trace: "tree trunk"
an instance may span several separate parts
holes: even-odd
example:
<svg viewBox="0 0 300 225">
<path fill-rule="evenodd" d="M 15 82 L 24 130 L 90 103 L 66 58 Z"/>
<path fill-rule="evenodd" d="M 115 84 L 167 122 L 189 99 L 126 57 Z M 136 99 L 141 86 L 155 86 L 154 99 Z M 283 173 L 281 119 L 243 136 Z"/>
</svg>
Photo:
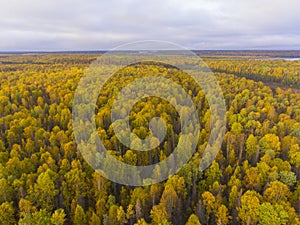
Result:
<svg viewBox="0 0 300 225">
<path fill-rule="evenodd" d="M 247 225 L 250 225 L 251 221 L 251 217 L 249 216 L 248 215 Z"/>
</svg>

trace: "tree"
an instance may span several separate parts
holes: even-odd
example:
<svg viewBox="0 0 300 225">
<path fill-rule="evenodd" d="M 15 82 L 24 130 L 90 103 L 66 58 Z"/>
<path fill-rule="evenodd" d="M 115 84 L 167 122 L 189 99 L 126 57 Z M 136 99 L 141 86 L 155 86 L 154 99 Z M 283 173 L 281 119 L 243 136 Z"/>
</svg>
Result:
<svg viewBox="0 0 300 225">
<path fill-rule="evenodd" d="M 47 225 L 52 225 L 51 218 L 51 214 L 44 209 L 39 210 L 41 211 L 37 211 L 31 214 L 26 214 L 23 219 L 22 217 L 19 221 L 19 225 L 42 225 L 40 224 Z"/>
<path fill-rule="evenodd" d="M 260 205 L 257 210 L 258 210 L 258 220 L 259 224 L 269 225 L 273 225 L 286 224 L 288 220 L 288 214 L 282 206 L 278 205 L 272 206 L 269 202 L 265 202 Z"/>
<path fill-rule="evenodd" d="M 294 172 L 286 171 L 280 171 L 279 176 L 281 182 L 289 186 L 290 187 L 292 187 L 297 181 L 297 180 L 296 176 Z"/>
<path fill-rule="evenodd" d="M 202 193 L 203 203 L 206 209 L 207 216 L 215 211 L 216 207 L 216 201 L 215 196 L 211 194 L 212 193 L 206 191 L 207 192 Z"/>
<path fill-rule="evenodd" d="M 3 225 L 12 225 L 16 224 L 15 215 L 14 216 L 15 212 L 12 202 L 5 202 L 0 205 L 0 224 Z"/>
<path fill-rule="evenodd" d="M 169 220 L 169 218 L 170 218 L 165 206 L 162 204 L 157 205 L 153 206 L 153 207 L 150 213 L 150 216 L 154 224 L 160 224 L 165 222 Z"/>
<path fill-rule="evenodd" d="M 238 207 L 238 216 L 242 222 L 242 224 L 253 225 L 255 225 L 257 221 L 257 208 L 259 207 L 260 203 L 259 196 L 257 192 L 253 191 L 247 191 L 241 198 L 241 205 L 242 206 Z"/>
<path fill-rule="evenodd" d="M 218 209 L 216 213 L 217 224 L 220 225 L 225 225 L 229 224 L 229 219 L 230 217 L 228 215 L 228 210 L 226 206 L 222 204 Z"/>
<path fill-rule="evenodd" d="M 149 193 L 151 197 L 152 201 L 152 206 L 155 206 L 153 205 L 158 204 L 162 191 L 162 187 L 163 189 L 162 185 L 158 184 L 155 184 L 151 185 L 150 189 L 150 193 Z"/>
<path fill-rule="evenodd" d="M 175 191 L 172 186 L 167 186 L 164 191 L 162 195 L 160 203 L 164 205 L 166 209 L 170 219 L 171 218 L 172 218 L 174 210 L 175 210 L 177 205 L 178 205 L 178 197 Z"/>
<path fill-rule="evenodd" d="M 116 205 L 114 204 L 110 206 L 109 209 L 108 215 L 109 223 L 112 224 L 118 224 L 118 218 L 117 218 L 119 207 Z"/>
<path fill-rule="evenodd" d="M 136 217 L 139 221 L 140 217 L 141 219 L 143 214 L 142 207 L 140 199 L 137 199 L 135 206 L 136 216 Z"/>
<path fill-rule="evenodd" d="M 219 164 L 215 161 L 213 161 L 210 167 L 205 171 L 205 175 L 207 176 L 206 181 L 207 185 L 211 185 L 216 181 L 220 182 L 220 177 L 221 179 L 222 172 L 219 167 Z"/>
<path fill-rule="evenodd" d="M 296 174 L 299 179 L 300 175 L 300 148 L 298 144 L 295 144 L 291 146 L 288 153 L 289 159 L 289 160 L 296 168 Z"/>
<path fill-rule="evenodd" d="M 63 225 L 66 220 L 66 218 L 65 220 L 66 215 L 63 209 L 58 209 L 57 211 L 56 209 L 54 213 L 53 213 L 51 217 L 51 221 L 53 225 Z"/>
<path fill-rule="evenodd" d="M 101 221 L 99 217 L 93 212 L 92 211 L 92 216 L 91 216 L 89 221 L 89 225 L 97 225 L 101 224 Z"/>
<path fill-rule="evenodd" d="M 99 199 L 96 203 L 96 213 L 100 220 L 101 222 L 103 218 L 103 216 L 106 212 L 106 208 L 105 206 L 106 202 L 105 199 L 101 198 L 103 199 Z"/>
<path fill-rule="evenodd" d="M 8 202 L 13 200 L 13 191 L 11 186 L 7 181 L 5 178 L 1 178 L 3 179 L 0 179 L 0 204 L 7 201 Z"/>
<path fill-rule="evenodd" d="M 40 211 L 36 212 L 35 212 L 32 214 L 33 222 L 32 224 L 35 225 L 41 225 L 39 224 L 48 225 L 52 225 L 51 220 L 50 213 L 45 210 L 46 209 L 41 209 Z"/>
<path fill-rule="evenodd" d="M 148 225 L 148 223 L 142 218 L 143 219 L 140 219 L 137 221 L 138 222 L 133 225 Z"/>
<path fill-rule="evenodd" d="M 251 168 L 246 170 L 246 174 L 245 179 L 246 187 L 250 189 L 255 189 L 256 191 L 260 191 L 261 186 L 261 182 L 260 181 L 261 177 L 257 167 L 251 167 Z"/>
<path fill-rule="evenodd" d="M 85 102 L 87 95 L 97 89 L 97 67 L 88 81 L 91 85 L 82 95 L 82 104 L 77 108 L 86 116 L 87 108 L 95 111 L 95 123 L 101 141 L 111 155 L 124 163 L 141 166 L 148 165 L 161 161 L 161 166 L 156 165 L 151 176 L 154 181 L 169 170 L 176 160 L 184 160 L 192 148 L 192 134 L 196 124 L 190 124 L 189 115 L 191 108 L 186 106 L 183 96 L 169 91 L 165 83 L 161 84 L 167 94 L 172 94 L 166 100 L 156 97 L 147 97 L 139 96 L 139 91 L 144 90 L 144 85 L 137 85 L 135 90 L 128 91 L 128 96 L 143 97 L 131 108 L 130 102 L 125 102 L 114 111 L 129 120 L 130 127 L 129 131 L 142 139 L 133 139 L 134 135 L 124 137 L 133 147 L 142 144 L 155 149 L 148 152 L 142 152 L 127 148 L 117 139 L 114 128 L 123 131 L 120 135 L 125 135 L 123 123 L 111 125 L 111 108 L 120 91 L 128 84 L 141 77 L 162 76 L 181 85 L 197 107 L 200 120 L 199 141 L 196 147 L 196 152 L 189 161 L 178 173 L 155 185 L 140 187 L 123 186 L 108 180 L 92 169 L 78 150 L 77 142 L 74 137 L 71 108 L 72 110 L 75 89 L 87 66 L 99 56 L 88 54 L 68 54 L 52 55 L 8 55 L 0 58 L 0 75 L 1 79 L 0 102 L 0 224 L 11 224 L 7 220 L 16 219 L 12 224 L 42 225 L 74 224 L 75 216 L 82 225 L 149 224 L 172 224 L 176 225 L 188 223 L 250 225 L 278 224 L 299 225 L 300 201 L 300 109 L 300 97 L 291 90 L 273 89 L 262 83 L 249 80 L 264 81 L 275 86 L 279 83 L 300 87 L 299 62 L 276 61 L 238 60 L 231 56 L 229 60 L 216 60 L 210 57 L 205 61 L 215 70 L 222 88 L 228 110 L 225 115 L 228 120 L 226 134 L 220 150 L 210 143 L 210 133 L 214 136 L 215 129 L 221 124 L 220 120 L 214 121 L 211 115 L 219 110 L 217 98 L 207 101 L 205 91 L 187 74 L 172 66 L 147 62 L 126 67 L 115 74 L 105 83 L 96 103 Z M 218 153 L 214 161 L 205 171 L 199 170 L 199 162 L 208 162 L 214 154 L 203 154 L 207 146 Z M 220 96 L 219 90 L 211 88 L 212 81 L 204 69 L 199 74 L 213 96 Z M 116 68 L 128 61 L 127 57 L 117 56 L 104 61 L 106 65 L 98 70 L 106 71 L 107 64 L 114 63 Z M 145 143 L 141 140 L 157 129 L 159 135 L 164 133 L 166 127 L 166 135 L 160 144 L 156 138 L 147 139 Z M 87 155 L 94 161 L 101 160 L 96 148 L 86 144 Z M 87 129 L 92 123 L 82 120 L 79 128 L 83 138 L 89 139 Z M 192 60 L 174 57 L 176 64 L 189 68 L 193 66 Z M 176 146 L 185 150 L 178 155 L 171 154 Z M 182 120 L 180 113 L 189 120 L 184 128 L 180 124 Z M 124 176 L 124 171 L 112 170 L 115 175 Z M 126 177 L 133 176 L 137 180 L 141 179 L 139 174 L 130 174 Z M 166 126 L 162 126 L 161 121 L 154 118 L 163 118 Z M 111 167 L 112 161 L 107 161 L 104 166 Z M 149 84 L 155 92 L 155 85 Z M 169 164 L 164 160 L 170 157 Z M 271 56 L 278 53 L 267 53 Z M 92 138 L 97 136 L 96 131 Z M 179 139 L 182 145 L 178 146 Z"/>
<path fill-rule="evenodd" d="M 127 221 L 127 220 L 125 212 L 122 206 L 120 206 L 117 211 L 117 220 L 120 225 L 122 225 L 128 222 Z"/>
<path fill-rule="evenodd" d="M 258 148 L 258 142 L 256 137 L 252 134 L 250 134 L 246 142 L 246 148 L 247 156 L 250 158 L 251 157 L 257 152 Z"/>
<path fill-rule="evenodd" d="M 149 204 L 150 197 L 149 194 L 146 189 L 139 187 L 134 189 L 131 195 L 130 204 L 135 205 L 136 217 L 137 220 L 143 217 L 144 213 L 144 209 L 146 209 Z"/>
<path fill-rule="evenodd" d="M 37 206 L 38 206 L 49 211 L 51 211 L 54 207 L 54 199 L 58 192 L 55 187 L 54 180 L 55 173 L 49 169 L 47 171 L 40 174 L 34 187 L 30 190 L 30 198 L 32 202 L 36 202 Z"/>
<path fill-rule="evenodd" d="M 182 177 L 178 175 L 177 175 L 170 176 L 165 185 L 165 189 L 169 188 L 168 187 L 168 186 L 172 186 L 172 187 L 175 191 L 178 196 L 182 198 L 185 198 L 187 193 L 186 188 L 184 177 Z"/>
<path fill-rule="evenodd" d="M 87 222 L 85 213 L 83 209 L 80 205 L 77 204 L 74 217 L 73 221 L 74 225 L 87 225 Z"/>
<path fill-rule="evenodd" d="M 21 200 L 20 198 L 19 205 L 19 213 L 20 217 L 25 217 L 27 215 L 32 214 L 30 213 L 36 212 L 36 208 L 34 205 L 33 207 L 31 202 L 27 200 L 22 198 Z"/>
<path fill-rule="evenodd" d="M 268 188 L 265 190 L 264 194 L 264 198 L 269 202 L 274 204 L 282 202 L 286 202 L 289 197 L 291 194 L 289 189 L 288 186 L 279 181 L 274 181 L 270 183 Z"/>
<path fill-rule="evenodd" d="M 243 131 L 243 127 L 240 123 L 236 122 L 234 122 L 231 127 L 231 131 L 234 135 L 238 135 L 239 134 Z"/>
<path fill-rule="evenodd" d="M 201 225 L 201 224 L 198 218 L 195 214 L 191 214 L 191 215 L 188 220 L 186 224 L 187 225 Z"/>
<path fill-rule="evenodd" d="M 134 206 L 131 204 L 129 204 L 127 208 L 126 214 L 126 218 L 129 222 L 129 224 L 132 224 L 133 223 L 134 215 L 135 217 Z"/>
<path fill-rule="evenodd" d="M 281 152 L 280 151 L 281 144 L 279 140 L 279 137 L 274 134 L 266 134 L 261 140 L 260 138 L 259 144 L 260 148 L 264 154 L 265 153 L 269 150 L 272 151 L 277 155 Z"/>
<path fill-rule="evenodd" d="M 233 186 L 231 189 L 229 197 L 229 201 L 228 206 L 230 211 L 230 215 L 231 215 L 233 219 L 233 223 L 236 222 L 237 216 L 238 215 L 237 208 L 240 204 L 240 198 L 242 194 L 242 191 L 238 191 L 238 190 L 237 186 Z"/>
<path fill-rule="evenodd" d="M 289 150 L 289 158 L 291 162 L 292 163 L 296 165 L 298 167 L 300 167 L 300 148 L 298 144 L 294 144 L 296 145 L 292 145 Z"/>
<path fill-rule="evenodd" d="M 69 171 L 64 175 L 65 181 L 63 181 L 62 186 L 62 191 L 64 198 L 64 204 L 68 211 L 69 210 L 72 199 L 76 199 L 78 201 L 82 200 L 83 197 L 86 196 L 87 192 L 87 177 L 85 172 L 81 169 L 80 168 L 80 162 L 77 162 L 77 160 L 73 160 L 75 161 L 72 161 L 72 169 Z"/>
</svg>

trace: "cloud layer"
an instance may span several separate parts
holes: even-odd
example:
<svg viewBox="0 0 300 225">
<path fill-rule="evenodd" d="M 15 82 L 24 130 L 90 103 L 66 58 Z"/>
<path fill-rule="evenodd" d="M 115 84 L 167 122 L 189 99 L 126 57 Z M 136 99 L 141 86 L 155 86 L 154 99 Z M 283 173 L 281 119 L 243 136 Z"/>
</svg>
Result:
<svg viewBox="0 0 300 225">
<path fill-rule="evenodd" d="M 300 25 L 299 0 L 190 0 L 186 1 L 170 0 L 161 1 L 157 0 L 146 1 L 134 0 L 89 0 L 85 1 L 75 0 L 53 0 L 49 1 L 33 0 L 13 0 L 7 1 L 1 0 L 0 13 L 1 17 L 0 24 L 0 51 L 21 50 L 98 50 L 109 49 L 127 42 L 154 39 L 174 42 L 192 49 L 300 49 Z"/>
</svg>

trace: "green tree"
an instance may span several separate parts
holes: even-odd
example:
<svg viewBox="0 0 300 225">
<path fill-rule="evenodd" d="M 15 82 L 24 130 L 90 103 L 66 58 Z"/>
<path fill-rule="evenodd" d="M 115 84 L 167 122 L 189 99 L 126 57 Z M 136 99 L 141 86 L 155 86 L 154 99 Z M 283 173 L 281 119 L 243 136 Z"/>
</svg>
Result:
<svg viewBox="0 0 300 225">
<path fill-rule="evenodd" d="M 280 181 L 285 184 L 289 186 L 290 187 L 292 187 L 297 181 L 297 180 L 296 176 L 294 172 L 286 171 L 280 171 L 279 174 Z"/>
<path fill-rule="evenodd" d="M 257 210 L 258 210 L 258 220 L 259 224 L 270 225 L 275 225 L 286 224 L 288 220 L 288 214 L 282 206 L 277 205 L 274 206 L 267 202 L 265 202 L 260 205 Z"/>
<path fill-rule="evenodd" d="M 49 211 L 51 211 L 54 207 L 54 199 L 58 192 L 56 189 L 54 181 L 55 173 L 49 169 L 47 171 L 40 174 L 34 187 L 30 190 L 30 198 L 32 202 L 36 202 L 37 206 L 38 206 Z"/>
<path fill-rule="evenodd" d="M 47 225 L 52 225 L 51 218 L 51 214 L 44 209 L 39 210 L 41 211 L 37 211 L 31 214 L 27 214 L 24 216 L 25 217 L 20 219 L 18 224 L 21 225 L 42 225 L 40 224 Z"/>
<path fill-rule="evenodd" d="M 206 181 L 207 185 L 211 185 L 216 181 L 220 182 L 221 174 L 222 176 L 222 171 L 220 169 L 219 164 L 215 161 L 213 161 L 210 167 L 205 171 L 205 175 L 207 176 Z"/>
</svg>

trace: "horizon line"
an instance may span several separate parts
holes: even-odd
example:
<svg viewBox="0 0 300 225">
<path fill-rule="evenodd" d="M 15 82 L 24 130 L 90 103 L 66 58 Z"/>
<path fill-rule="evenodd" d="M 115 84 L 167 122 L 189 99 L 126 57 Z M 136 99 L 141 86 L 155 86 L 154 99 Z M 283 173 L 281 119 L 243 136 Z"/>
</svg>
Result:
<svg viewBox="0 0 300 225">
<path fill-rule="evenodd" d="M 0 50 L 0 54 L 19 54 L 34 53 L 38 54 L 49 53 L 103 53 L 111 51 L 112 50 L 108 50 L 102 49 L 104 50 Z M 258 52 L 300 52 L 300 49 L 188 49 L 189 51 L 208 52 Z M 145 51 L 185 51 L 183 50 L 178 49 L 160 50 L 151 50 L 143 49 L 139 50 L 130 49 L 126 50 L 120 50 L 115 52 L 124 52 L 128 51 L 130 52 Z"/>
</svg>

